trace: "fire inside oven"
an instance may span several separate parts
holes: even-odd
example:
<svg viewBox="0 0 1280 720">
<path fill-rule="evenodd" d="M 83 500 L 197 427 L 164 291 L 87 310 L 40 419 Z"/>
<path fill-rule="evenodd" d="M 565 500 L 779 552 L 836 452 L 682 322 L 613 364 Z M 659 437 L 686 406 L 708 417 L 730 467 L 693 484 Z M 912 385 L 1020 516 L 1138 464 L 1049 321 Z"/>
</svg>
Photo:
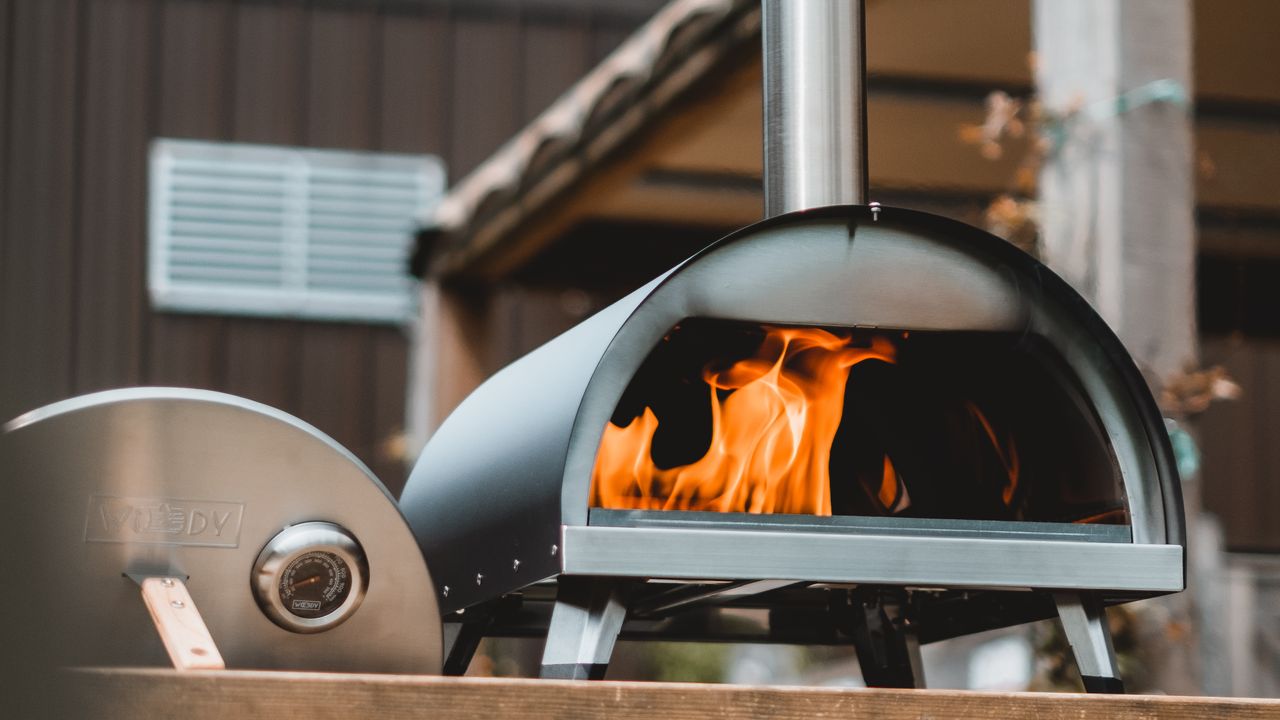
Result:
<svg viewBox="0 0 1280 720">
<path fill-rule="evenodd" d="M 1121 475 L 1107 439 L 1074 377 L 1045 341 L 1027 334 L 818 327 L 690 318 L 673 327 L 647 357 L 622 396 L 602 437 L 591 481 L 592 524 L 666 515 L 652 511 L 743 513 L 759 516 L 832 516 L 834 522 L 850 517 L 1125 526 L 1128 522 Z"/>
</svg>

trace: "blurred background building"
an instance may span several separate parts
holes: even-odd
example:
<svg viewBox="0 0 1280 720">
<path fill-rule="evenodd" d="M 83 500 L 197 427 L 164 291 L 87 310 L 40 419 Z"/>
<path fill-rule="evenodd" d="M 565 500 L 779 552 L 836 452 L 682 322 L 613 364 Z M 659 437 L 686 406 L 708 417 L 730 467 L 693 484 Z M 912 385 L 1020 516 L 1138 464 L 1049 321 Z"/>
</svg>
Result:
<svg viewBox="0 0 1280 720">
<path fill-rule="evenodd" d="M 759 4 L 753 1 L 562 0 L 0 0 L 0 416 L 5 419 L 55 400 L 114 386 L 172 385 L 224 390 L 297 414 L 352 450 L 396 493 L 416 452 L 449 410 L 485 377 L 725 233 L 761 218 Z M 1194 208 L 1175 198 L 1170 212 L 1193 214 L 1196 276 L 1167 279 L 1193 288 L 1202 367 L 1223 366 L 1225 375 L 1190 375 L 1192 384 L 1231 379 L 1243 390 L 1235 400 L 1192 408 L 1202 461 L 1192 503 L 1208 511 L 1200 540 L 1198 681 L 1203 692 L 1280 695 L 1280 449 L 1280 176 L 1280 75 L 1275 72 L 1280 6 L 1269 0 L 1195 0 L 1185 50 L 1192 72 L 1157 102 L 1176 103 L 1179 87 L 1193 109 Z M 1053 118 L 1033 112 L 1036 85 L 1033 0 L 867 0 L 871 198 L 985 225 L 1032 249 L 1037 243 L 1036 175 Z M 363 315 L 349 308 L 282 302 L 166 305 L 155 274 L 156 250 L 187 259 L 190 277 L 225 280 L 219 298 L 236 298 L 287 271 L 291 250 L 270 261 L 253 259 L 276 235 L 332 251 L 307 266 L 354 273 L 392 254 L 395 279 L 369 285 L 407 298 L 411 311 Z M 156 158 L 159 138 L 378 153 L 338 157 L 333 167 L 375 170 L 405 157 L 421 182 L 382 216 L 364 211 L 384 200 L 365 197 L 387 177 L 321 169 L 314 177 L 348 179 L 323 193 L 261 176 L 262 159 L 216 144 L 193 161 L 204 209 L 216 213 L 218 192 L 264 204 L 238 219 L 180 216 L 184 177 Z M 973 667 L 1017 667 L 1031 662 L 1025 647 L 978 640 L 958 650 L 933 649 L 934 676 L 961 687 L 984 675 Z M 748 652 L 737 655 L 728 676 L 755 681 L 843 679 L 837 659 L 789 662 Z M 702 653 L 678 661 L 698 678 L 729 661 Z M 157 207 L 167 211 L 167 234 L 157 232 Z M 358 221 L 334 220 L 345 201 Z M 306 212 L 283 201 L 300 192 Z M 317 221 L 320 198 L 335 205 Z"/>
</svg>

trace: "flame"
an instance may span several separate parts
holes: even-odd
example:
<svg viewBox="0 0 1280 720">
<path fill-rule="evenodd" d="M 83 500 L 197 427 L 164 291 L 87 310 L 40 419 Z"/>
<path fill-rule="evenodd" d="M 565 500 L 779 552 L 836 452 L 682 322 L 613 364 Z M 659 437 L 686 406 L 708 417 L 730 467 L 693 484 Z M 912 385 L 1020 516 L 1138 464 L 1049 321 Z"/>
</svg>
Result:
<svg viewBox="0 0 1280 720">
<path fill-rule="evenodd" d="M 967 403 L 967 407 L 983 429 L 1005 471 L 1007 480 L 1002 490 L 1002 500 L 1007 507 L 1011 504 L 1019 482 L 1020 464 L 1016 445 L 1012 437 L 1009 438 L 1007 445 L 1000 442 L 996 432 L 991 424 L 979 408 L 974 403 Z"/>
<path fill-rule="evenodd" d="M 878 498 L 883 506 L 887 508 L 892 508 L 898 496 L 898 484 L 897 475 L 889 456 L 885 454 L 883 465 L 882 481 L 878 494 Z"/>
<path fill-rule="evenodd" d="M 694 510 L 831 515 L 829 452 L 843 414 L 844 395 L 850 368 L 867 359 L 894 362 L 895 348 L 886 338 L 873 338 L 870 347 L 853 347 L 851 339 L 815 328 L 766 328 L 766 336 L 755 356 L 736 362 L 723 371 L 705 369 L 712 423 L 711 441 L 705 455 L 691 464 L 665 469 L 657 467 L 650 454 L 659 420 L 647 406 L 638 418 L 622 427 L 610 423 L 603 434 L 592 479 L 592 506 L 619 509 Z M 898 477 L 886 456 L 885 477 L 891 476 L 893 500 L 898 501 Z"/>
<path fill-rule="evenodd" d="M 1073 520 L 1070 522 L 1081 524 L 1125 524 L 1127 520 L 1124 509 L 1112 509 Z"/>
</svg>

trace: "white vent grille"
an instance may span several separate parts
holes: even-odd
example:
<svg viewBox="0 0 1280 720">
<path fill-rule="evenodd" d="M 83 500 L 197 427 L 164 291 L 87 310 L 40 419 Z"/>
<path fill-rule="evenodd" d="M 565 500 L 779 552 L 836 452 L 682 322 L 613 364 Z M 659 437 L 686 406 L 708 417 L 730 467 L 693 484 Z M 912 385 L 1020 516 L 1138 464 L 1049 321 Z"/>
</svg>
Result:
<svg viewBox="0 0 1280 720">
<path fill-rule="evenodd" d="M 327 151 L 270 146 L 159 139 L 152 143 L 150 158 L 150 209 L 149 284 L 153 305 L 166 310 L 399 323 L 411 318 L 415 305 L 414 279 L 409 275 L 407 258 L 415 226 L 432 210 L 444 191 L 444 167 L 435 156 Z"/>
</svg>

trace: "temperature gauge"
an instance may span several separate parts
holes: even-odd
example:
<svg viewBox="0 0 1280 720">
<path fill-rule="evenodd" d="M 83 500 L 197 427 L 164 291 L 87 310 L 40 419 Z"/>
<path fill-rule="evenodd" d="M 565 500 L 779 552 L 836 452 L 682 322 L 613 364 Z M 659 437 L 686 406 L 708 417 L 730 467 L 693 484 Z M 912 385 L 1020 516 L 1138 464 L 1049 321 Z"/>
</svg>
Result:
<svg viewBox="0 0 1280 720">
<path fill-rule="evenodd" d="M 305 522 L 286 528 L 269 541 L 260 553 L 254 568 L 253 588 L 258 604 L 271 620 L 285 629 L 300 633 L 320 632 L 337 626 L 353 614 L 363 598 L 368 585 L 368 567 L 364 552 L 354 537 L 342 527 L 328 522 Z"/>
</svg>

